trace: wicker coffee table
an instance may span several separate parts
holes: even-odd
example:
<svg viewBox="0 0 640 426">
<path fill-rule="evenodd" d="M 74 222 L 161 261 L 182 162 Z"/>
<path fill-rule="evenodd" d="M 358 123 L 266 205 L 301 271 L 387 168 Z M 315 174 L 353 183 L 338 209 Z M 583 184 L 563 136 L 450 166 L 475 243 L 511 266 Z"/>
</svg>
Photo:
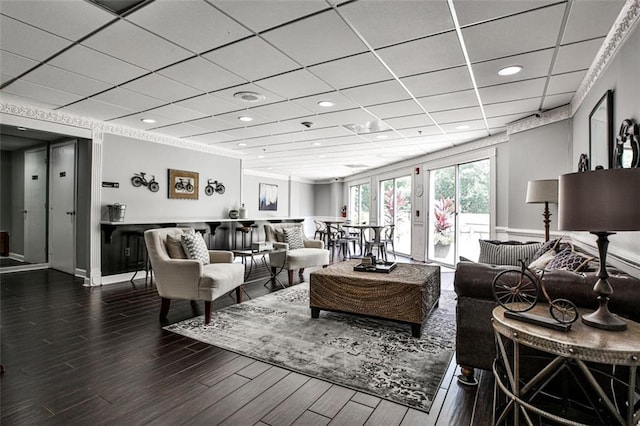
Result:
<svg viewBox="0 0 640 426">
<path fill-rule="evenodd" d="M 353 260 L 335 264 L 310 274 L 310 305 L 312 318 L 318 318 L 321 310 L 359 314 L 410 323 L 413 337 L 420 337 L 423 321 L 438 304 L 440 293 L 440 266 L 399 263 L 395 269 L 389 273 L 363 272 L 352 270 L 361 261 Z"/>
</svg>

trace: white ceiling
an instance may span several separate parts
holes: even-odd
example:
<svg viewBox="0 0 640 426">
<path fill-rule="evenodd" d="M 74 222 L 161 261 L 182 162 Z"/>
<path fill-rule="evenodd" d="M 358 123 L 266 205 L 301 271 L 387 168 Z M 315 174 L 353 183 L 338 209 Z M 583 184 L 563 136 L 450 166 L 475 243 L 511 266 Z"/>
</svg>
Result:
<svg viewBox="0 0 640 426">
<path fill-rule="evenodd" d="M 384 0 L 341 1 L 337 0 L 154 0 L 121 18 L 86 0 L 0 0 L 1 94 L 8 99 L 241 152 L 244 168 L 317 180 L 340 177 L 503 132 L 507 123 L 569 103 L 625 1 L 621 0 Z M 259 92 L 265 100 L 249 104 L 232 97 L 240 91 Z M 496 72 L 506 65 L 523 65 L 522 73 L 502 78 Z M 319 107 L 321 100 L 333 101 L 333 107 Z M 254 121 L 240 122 L 238 116 L 250 116 Z M 141 118 L 154 118 L 156 123 L 144 124 Z M 309 129 L 300 123 L 314 123 Z"/>
</svg>

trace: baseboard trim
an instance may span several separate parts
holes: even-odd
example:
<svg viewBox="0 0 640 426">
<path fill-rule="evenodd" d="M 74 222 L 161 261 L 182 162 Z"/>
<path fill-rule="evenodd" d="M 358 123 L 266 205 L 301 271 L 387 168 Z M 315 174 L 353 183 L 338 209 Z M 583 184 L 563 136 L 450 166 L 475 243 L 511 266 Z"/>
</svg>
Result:
<svg viewBox="0 0 640 426">
<path fill-rule="evenodd" d="M 19 272 L 31 271 L 35 270 L 48 269 L 50 264 L 46 263 L 47 264 L 28 264 L 16 266 L 6 267 L 0 269 L 0 274 Z"/>
<path fill-rule="evenodd" d="M 101 285 L 106 285 L 126 282 L 130 281 L 130 280 L 134 273 L 132 272 L 129 272 L 125 273 L 117 274 L 106 276 L 102 276 L 101 279 Z"/>
</svg>

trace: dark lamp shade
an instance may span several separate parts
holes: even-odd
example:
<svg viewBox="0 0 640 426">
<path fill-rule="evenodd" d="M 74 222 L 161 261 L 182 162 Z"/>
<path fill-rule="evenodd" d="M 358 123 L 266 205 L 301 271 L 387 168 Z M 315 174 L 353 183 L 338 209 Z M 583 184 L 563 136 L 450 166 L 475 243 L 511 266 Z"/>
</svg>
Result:
<svg viewBox="0 0 640 426">
<path fill-rule="evenodd" d="M 558 203 L 558 179 L 549 179 L 547 180 L 539 180 L 529 181 L 527 186 L 526 203 Z"/>
<path fill-rule="evenodd" d="M 640 168 L 606 169 L 574 173 L 560 176 L 559 184 L 558 229 L 565 230 L 599 232 L 608 231 L 635 231 L 640 230 Z"/>
</svg>

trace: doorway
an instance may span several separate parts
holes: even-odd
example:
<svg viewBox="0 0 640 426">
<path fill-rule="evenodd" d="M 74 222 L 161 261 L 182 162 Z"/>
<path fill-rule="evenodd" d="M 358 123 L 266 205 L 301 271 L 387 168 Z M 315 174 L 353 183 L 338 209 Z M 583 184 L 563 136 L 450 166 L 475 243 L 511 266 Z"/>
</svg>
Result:
<svg viewBox="0 0 640 426">
<path fill-rule="evenodd" d="M 393 239 L 396 252 L 405 255 L 410 255 L 411 249 L 411 176 L 404 176 L 380 181 L 381 205 L 382 220 L 378 222 L 381 225 L 394 225 Z"/>
<path fill-rule="evenodd" d="M 50 166 L 50 203 L 49 218 L 50 222 L 49 259 L 49 267 L 71 274 L 75 274 L 76 195 L 76 141 L 51 145 Z"/>
<path fill-rule="evenodd" d="M 39 263 L 46 263 L 47 259 L 46 247 L 47 227 L 47 147 L 42 147 L 37 149 L 25 151 L 24 160 L 24 207 L 22 211 L 24 219 L 24 262 L 32 264 Z"/>
</svg>

